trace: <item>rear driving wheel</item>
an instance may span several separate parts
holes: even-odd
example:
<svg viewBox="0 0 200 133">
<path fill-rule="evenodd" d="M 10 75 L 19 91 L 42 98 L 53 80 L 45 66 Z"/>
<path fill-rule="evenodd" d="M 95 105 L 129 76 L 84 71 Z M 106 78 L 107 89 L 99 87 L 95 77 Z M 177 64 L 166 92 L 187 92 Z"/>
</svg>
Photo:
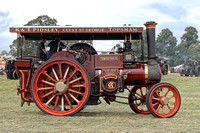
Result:
<svg viewBox="0 0 200 133">
<path fill-rule="evenodd" d="M 131 108 L 135 113 L 148 114 L 149 112 L 146 105 L 146 96 L 148 91 L 147 87 L 138 86 L 134 86 L 136 87 L 133 87 L 129 95 L 129 105 Z"/>
<path fill-rule="evenodd" d="M 36 104 L 43 112 L 54 115 L 71 115 L 76 113 L 80 111 L 84 106 L 88 100 L 90 93 L 90 80 L 88 74 L 84 68 L 77 62 L 71 59 L 65 58 L 56 58 L 48 61 L 39 68 L 37 70 L 34 75 L 32 79 L 32 85 L 31 90 L 32 96 Z"/>
<path fill-rule="evenodd" d="M 146 100 L 148 110 L 152 113 L 152 115 L 156 116 L 157 117 L 164 117 L 166 118 L 174 116 L 178 111 L 180 107 L 181 103 L 181 98 L 179 93 L 177 89 L 172 85 L 168 83 L 158 83 L 153 86 L 152 86 L 148 92 Z M 154 107 L 157 106 L 156 108 Z"/>
</svg>

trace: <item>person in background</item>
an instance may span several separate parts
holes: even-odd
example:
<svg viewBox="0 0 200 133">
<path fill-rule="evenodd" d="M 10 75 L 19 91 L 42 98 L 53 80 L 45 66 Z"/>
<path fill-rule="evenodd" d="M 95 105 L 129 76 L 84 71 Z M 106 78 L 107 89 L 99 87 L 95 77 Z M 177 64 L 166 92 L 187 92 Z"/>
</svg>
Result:
<svg viewBox="0 0 200 133">
<path fill-rule="evenodd" d="M 38 45 L 37 50 L 37 56 L 41 59 L 47 60 L 46 59 L 48 53 L 45 49 L 45 45 L 44 45 L 46 42 L 46 37 L 44 36 L 43 35 L 41 43 Z"/>
<path fill-rule="evenodd" d="M 47 55 L 47 61 L 54 53 L 62 51 L 63 48 L 67 48 L 66 47 L 62 42 L 60 42 L 61 37 L 60 39 L 60 36 L 56 36 L 54 41 L 51 41 L 48 45 L 50 48 L 49 53 Z"/>
</svg>

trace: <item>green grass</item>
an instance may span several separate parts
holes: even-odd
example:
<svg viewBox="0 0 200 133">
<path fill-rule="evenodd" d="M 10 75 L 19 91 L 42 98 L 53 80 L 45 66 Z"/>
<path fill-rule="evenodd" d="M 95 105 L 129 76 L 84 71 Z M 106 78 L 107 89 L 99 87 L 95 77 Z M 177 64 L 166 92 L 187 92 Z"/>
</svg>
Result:
<svg viewBox="0 0 200 133">
<path fill-rule="evenodd" d="M 129 105 L 120 104 L 116 103 L 106 104 L 102 99 L 102 104 L 95 106 L 89 106 L 79 113 L 73 116 L 69 117 L 60 116 L 62 117 L 48 115 L 44 113 L 37 108 L 33 102 L 30 107 L 25 103 L 24 107 L 20 107 L 21 101 L 19 96 L 17 96 L 17 92 L 16 87 L 19 81 L 17 80 L 10 80 L 6 79 L 6 76 L 0 76 L 0 132 L 4 133 L 11 132 L 111 132 L 169 132 L 200 132 L 200 126 L 199 128 L 200 118 L 200 77 L 182 77 L 177 74 L 170 74 L 163 77 L 161 82 L 168 82 L 172 84 L 177 87 L 181 95 L 181 107 L 178 113 L 174 117 L 170 118 L 156 118 L 150 114 L 146 115 L 140 114 L 136 114 L 130 109 Z M 128 92 L 124 92 L 123 95 L 128 97 Z"/>
</svg>

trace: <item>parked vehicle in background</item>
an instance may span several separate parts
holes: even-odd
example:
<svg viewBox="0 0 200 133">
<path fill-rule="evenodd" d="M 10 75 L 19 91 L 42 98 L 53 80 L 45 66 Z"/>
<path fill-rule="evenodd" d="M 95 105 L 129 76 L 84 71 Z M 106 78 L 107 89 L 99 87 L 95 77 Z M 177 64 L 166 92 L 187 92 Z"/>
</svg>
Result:
<svg viewBox="0 0 200 133">
<path fill-rule="evenodd" d="M 16 68 L 14 64 L 15 64 L 15 60 L 7 60 L 5 67 L 5 71 L 7 75 L 7 79 L 18 79 L 19 77 L 18 72 L 17 74 Z"/>
<path fill-rule="evenodd" d="M 182 68 L 180 68 L 179 72 L 181 76 L 191 76 L 191 78 L 194 74 L 197 78 L 200 74 L 200 60 L 192 60 L 189 58 L 187 58 L 184 63 Z"/>
<path fill-rule="evenodd" d="M 163 75 L 167 75 L 170 67 L 168 63 L 168 59 L 167 58 L 159 57 L 161 58 L 157 58 L 156 60 L 160 66 L 161 68 L 161 69 Z"/>
</svg>

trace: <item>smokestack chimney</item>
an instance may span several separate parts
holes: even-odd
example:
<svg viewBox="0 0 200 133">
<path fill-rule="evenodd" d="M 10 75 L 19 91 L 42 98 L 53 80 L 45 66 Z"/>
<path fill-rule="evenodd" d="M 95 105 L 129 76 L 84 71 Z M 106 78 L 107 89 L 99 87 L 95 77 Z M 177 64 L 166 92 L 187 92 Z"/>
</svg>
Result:
<svg viewBox="0 0 200 133">
<path fill-rule="evenodd" d="M 155 21 L 150 21 L 148 22 L 147 22 L 144 24 L 146 27 L 147 40 L 148 52 L 148 59 L 155 59 L 156 58 L 155 51 L 155 28 L 157 24 L 158 23 L 153 22 Z"/>
</svg>

